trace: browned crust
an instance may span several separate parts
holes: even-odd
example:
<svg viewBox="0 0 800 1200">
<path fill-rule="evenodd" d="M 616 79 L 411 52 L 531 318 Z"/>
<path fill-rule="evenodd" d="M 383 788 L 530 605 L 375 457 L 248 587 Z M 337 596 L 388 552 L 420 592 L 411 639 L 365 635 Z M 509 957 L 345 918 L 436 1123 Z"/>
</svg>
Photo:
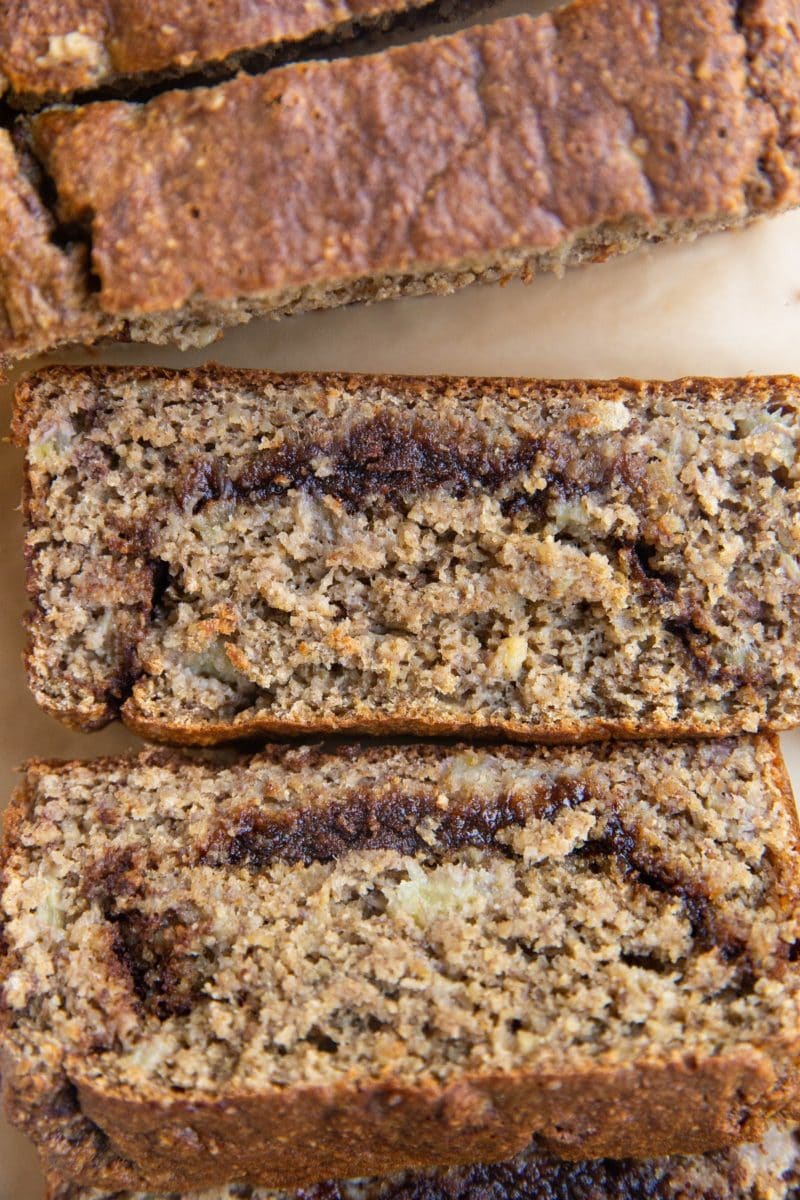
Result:
<svg viewBox="0 0 800 1200">
<path fill-rule="evenodd" d="M 609 1200 L 641 1200 L 646 1196 L 658 1196 L 660 1200 L 725 1200 L 754 1195 L 753 1181 L 733 1150 L 729 1155 L 699 1156 L 687 1162 L 684 1158 L 648 1160 L 592 1160 L 565 1164 L 532 1147 L 517 1158 L 498 1164 L 479 1165 L 362 1181 L 352 1191 L 348 1183 L 326 1182 L 300 1196 L 285 1195 L 271 1200 L 352 1200 L 356 1194 L 366 1200 L 487 1200 L 491 1197 L 524 1197 L 528 1200 L 560 1200 L 564 1197 L 602 1196 Z M 113 1200 L 63 1180 L 51 1173 L 46 1178 L 46 1200 Z M 797 1151 L 789 1170 L 772 1198 L 795 1196 L 797 1185 Z M 215 1200 L 233 1200 L 240 1192 L 250 1200 L 269 1200 L 262 1191 L 251 1197 L 250 1190 L 231 1184 L 215 1195 Z M 128 1192 L 115 1200 L 136 1200 Z M 192 1200 L 184 1194 L 172 1200 Z M 783 1133 L 785 1128 L 779 1124 L 774 1132 Z"/>
<path fill-rule="evenodd" d="M 690 719 L 669 723 L 640 723 L 628 720 L 595 721 L 590 724 L 564 721 L 560 725 L 546 728 L 517 721 L 486 721 L 476 718 L 470 721 L 423 720 L 410 715 L 390 717 L 372 714 L 359 718 L 323 719 L 303 723 L 258 716 L 242 722 L 221 721 L 210 724 L 184 722 L 179 725 L 151 720 L 139 714 L 134 703 L 129 700 L 122 707 L 120 714 L 125 725 L 139 736 L 149 740 L 183 746 L 212 746 L 225 742 L 259 736 L 278 737 L 298 737 L 349 734 L 376 736 L 409 735 L 428 737 L 466 737 L 483 740 L 507 739 L 517 742 L 534 742 L 544 745 L 580 745 L 612 738 L 619 740 L 724 737 L 742 734 L 741 722 L 733 721 L 702 724 Z M 104 727 L 116 715 L 107 710 L 90 725 L 64 713 L 55 706 L 42 704 L 43 710 L 79 731 L 86 732 Z M 760 725 L 761 732 L 778 733 L 794 727 L 789 719 L 782 722 L 769 721 Z"/>
<path fill-rule="evenodd" d="M 293 66 L 261 77 L 237 79 L 213 89 L 163 94 L 141 108 L 114 103 L 43 114 L 30 122 L 33 142 L 56 186 L 62 220 L 90 220 L 103 309 L 121 315 L 179 309 L 197 295 L 214 300 L 416 269 L 494 256 L 501 247 L 551 249 L 582 229 L 631 218 L 649 222 L 742 215 L 760 163 L 778 132 L 774 111 L 751 94 L 744 19 L 738 25 L 731 0 L 705 0 L 688 10 L 681 0 L 579 0 L 569 7 L 536 19 L 522 16 L 367 58 Z M 385 200 L 393 194 L 402 202 L 387 225 Z M 776 195 L 768 188 L 757 202 L 771 209 Z M 231 157 L 230 145 L 247 143 L 247 156 Z M 692 112 L 692 135 L 686 138 L 686 111 Z"/>
<path fill-rule="evenodd" d="M 6 130 L 0 129 L 0 353 L 32 353 L 64 338 L 90 340 L 102 334 L 102 325 L 87 287 L 84 250 L 79 247 L 61 249 L 53 240 L 55 222 L 37 194 L 31 172 Z"/>
<path fill-rule="evenodd" d="M 475 376 L 317 371 L 273 371 L 268 369 L 230 367 L 213 361 L 194 368 L 166 368 L 150 366 L 50 366 L 25 374 L 16 384 L 11 432 L 14 443 L 24 449 L 32 427 L 52 405 L 42 394 L 43 387 L 54 386 L 67 393 L 74 382 L 87 381 L 94 387 L 161 380 L 187 381 L 192 386 L 224 384 L 232 388 L 284 387 L 293 389 L 315 384 L 346 391 L 372 386 L 408 393 L 413 396 L 503 391 L 509 389 L 545 389 L 554 387 L 579 397 L 591 394 L 605 400 L 636 398 L 655 388 L 665 394 L 679 395 L 687 391 L 705 400 L 718 395 L 736 394 L 746 387 L 748 394 L 765 399 L 775 390 L 782 389 L 795 394 L 800 406 L 800 375 L 786 374 L 741 377 L 685 376 L 670 380 L 645 380 L 623 376 L 612 379 L 565 378 L 551 379 L 514 376 Z"/>
<path fill-rule="evenodd" d="M 178 770 L 184 765 L 218 766 L 231 762 L 231 754 L 208 749 L 189 752 L 178 746 L 149 745 L 142 750 L 94 757 L 90 760 L 30 757 L 20 765 L 19 772 L 22 778 L 2 816 L 5 823 L 4 838 L 0 842 L 0 871 L 16 841 L 20 823 L 27 814 L 32 798 L 31 783 L 42 774 L 69 775 L 73 770 L 90 765 L 98 773 L 117 769 L 125 764 L 145 763 Z M 400 738 L 387 742 L 364 741 L 327 742 L 321 738 L 300 747 L 290 742 L 268 742 L 255 751 L 234 751 L 233 761 L 241 763 L 262 760 L 279 764 L 287 755 L 308 754 L 315 762 L 341 758 L 375 765 L 405 746 L 411 748 L 418 759 L 436 761 L 470 749 L 471 742 L 434 741 L 421 743 L 409 738 Z M 778 735 L 770 733 L 740 735 L 736 740 L 743 744 L 750 743 L 765 765 L 767 781 L 790 817 L 800 853 L 800 818 L 796 810 L 793 789 Z M 511 760 L 525 761 L 536 748 L 498 742 L 493 745 Z M 614 749 L 614 741 L 604 740 L 597 743 L 593 756 L 601 760 Z M 786 861 L 791 861 L 793 847 L 786 848 Z M 488 754 L 494 747 L 487 743 L 483 748 Z M 672 739 L 676 742 L 690 742 L 696 739 Z"/>
<path fill-rule="evenodd" d="M 234 5 L 200 5 L 190 0 L 66 0 L 7 0 L 0 12 L 0 83 L 10 90 L 11 103 L 32 107 L 97 88 L 123 87 L 126 91 L 190 73 L 194 74 L 216 67 L 233 71 L 244 54 L 265 55 L 283 44 L 298 43 L 320 34 L 352 36 L 360 24 L 392 16 L 427 5 L 428 0 L 338 0 L 333 4 L 315 0 L 284 0 L 280 7 L 270 0 L 245 0 Z"/>
<path fill-rule="evenodd" d="M 302 64 L 204 89 L 168 92 L 141 106 L 112 102 L 44 113 L 30 121 L 31 142 L 55 185 L 59 220 L 84 224 L 99 285 L 97 304 L 110 334 L 181 339 L 186 334 L 161 320 L 176 313 L 206 326 L 247 320 L 253 311 L 217 309 L 238 299 L 274 313 L 377 297 L 387 280 L 387 292 L 445 290 L 474 281 L 474 270 L 523 274 L 556 265 L 578 238 L 584 260 L 600 261 L 643 240 L 663 240 L 789 208 L 800 200 L 798 0 L 702 0 L 688 7 L 682 0 L 580 0 L 537 19 L 524 15 L 364 58 Z M 50 345 L 93 333 L 52 327 Z M 0 347 L 16 355 L 28 352 L 23 341 Z M 155 314 L 162 328 L 135 322 Z"/>
<path fill-rule="evenodd" d="M 411 707 L 390 716 L 370 708 L 353 709 L 344 717 L 301 722 L 260 713 L 244 719 L 173 723 L 154 720 L 141 713 L 131 697 L 119 707 L 109 698 L 77 710 L 54 704 L 38 687 L 27 655 L 29 683 L 42 710 L 76 730 L 89 731 L 101 728 L 119 716 L 130 729 L 146 739 L 183 745 L 209 745 L 257 736 L 294 737 L 343 734 L 440 736 L 539 742 L 543 744 L 579 744 L 611 738 L 621 739 L 728 736 L 744 733 L 740 719 L 701 722 L 692 712 L 670 723 L 614 719 L 583 723 L 567 720 L 546 726 L 513 719 L 487 719 L 477 714 L 461 720 L 426 715 Z M 666 395 L 690 394 L 703 400 L 739 393 L 744 387 L 755 400 L 770 398 L 778 389 L 787 392 L 787 402 L 800 403 L 800 378 L 790 375 L 745 378 L 688 377 L 676 380 L 652 382 L 626 378 L 614 380 L 537 380 L 503 377 L 412 376 L 298 372 L 290 373 L 228 368 L 214 363 L 184 371 L 145 367 L 50 367 L 21 379 L 15 393 L 12 436 L 17 445 L 24 447 L 33 428 L 47 410 L 46 386 L 55 386 L 66 399 L 74 382 L 87 381 L 94 387 L 152 380 L 187 380 L 192 386 L 208 384 L 255 389 L 268 386 L 289 388 L 315 385 L 352 392 L 367 385 L 415 396 L 556 388 L 579 397 L 591 394 L 602 400 L 637 398 L 653 387 Z M 777 733 L 793 727 L 790 717 L 763 721 L 760 731 Z M 26 470 L 23 503 L 27 518 L 31 481 Z M 29 576 L 30 599 L 36 600 L 35 584 Z"/>
<path fill-rule="evenodd" d="M 28 813 L 31 799 L 28 772 L 30 768 L 44 765 L 44 760 L 32 760 L 21 767 L 22 781 L 14 788 L 9 802 L 0 816 L 0 828 L 2 828 L 2 837 L 0 841 L 0 880 L 12 852 L 18 844 L 21 825 Z"/>
<path fill-rule="evenodd" d="M 80 1113 L 105 1133 L 100 1156 L 79 1137 L 71 1141 L 51 1131 L 43 1138 L 30 1106 L 46 1104 L 47 1078 L 35 1076 L 6 1049 L 3 1079 L 8 1115 L 38 1138 L 46 1165 L 65 1177 L 100 1186 L 176 1190 L 211 1187 L 232 1178 L 273 1187 L 297 1187 L 325 1178 L 388 1174 L 401 1169 L 482 1161 L 494 1163 L 521 1151 L 535 1135 L 544 1149 L 564 1158 L 643 1157 L 704 1152 L 760 1138 L 773 1115 L 798 1107 L 800 1031 L 796 1038 L 755 1044 L 706 1058 L 684 1052 L 622 1068 L 602 1066 L 551 1075 L 518 1071 L 484 1076 L 466 1075 L 444 1088 L 429 1081 L 413 1088 L 390 1080 L 345 1083 L 333 1086 L 268 1089 L 255 1095 L 230 1091 L 215 1099 L 196 1091 L 168 1097 L 157 1089 L 105 1088 L 79 1060 L 66 1063 L 68 1079 L 76 1087 Z M 791 815 L 796 833 L 800 831 L 777 738 L 749 738 L 765 766 L 765 784 Z M 33 760 L 6 816 L 5 858 L 11 852 L 31 800 L 31 782 L 42 769 L 69 772 L 77 763 Z M 179 764 L 186 760 L 179 752 L 147 751 L 135 757 Z M 784 850 L 787 865 L 794 867 L 797 842 Z M 386 751 L 373 746 L 360 751 L 373 759 Z M 99 759 L 98 768 L 126 759 Z M 425 754 L 444 753 L 441 748 L 427 747 Z M 266 752 L 281 755 L 281 747 Z"/>
<path fill-rule="evenodd" d="M 152 1187 L 213 1186 L 233 1177 L 277 1187 L 302 1186 L 326 1176 L 382 1175 L 407 1168 L 502 1160 L 522 1150 L 535 1131 L 545 1149 L 563 1157 L 644 1157 L 675 1153 L 700 1153 L 761 1137 L 768 1121 L 797 1089 L 796 1046 L 770 1045 L 702 1061 L 676 1054 L 674 1060 L 621 1070 L 603 1069 L 544 1077 L 520 1073 L 479 1078 L 466 1076 L 450 1087 L 400 1087 L 391 1083 L 333 1088 L 298 1088 L 254 1097 L 230 1095 L 215 1104 L 198 1095 L 185 1095 L 178 1104 L 100 1087 L 75 1075 L 81 1110 L 109 1132 L 116 1147 L 136 1164 Z"/>
<path fill-rule="evenodd" d="M 771 179 L 788 181 L 795 176 L 800 165 L 800 95 L 797 90 L 786 89 L 781 81 L 800 80 L 800 27 L 797 8 L 783 0 L 740 0 L 738 6 L 739 20 L 748 31 L 753 91 L 771 107 L 778 122 L 779 134 L 777 141 L 770 148 L 764 164 L 766 173 Z"/>
</svg>

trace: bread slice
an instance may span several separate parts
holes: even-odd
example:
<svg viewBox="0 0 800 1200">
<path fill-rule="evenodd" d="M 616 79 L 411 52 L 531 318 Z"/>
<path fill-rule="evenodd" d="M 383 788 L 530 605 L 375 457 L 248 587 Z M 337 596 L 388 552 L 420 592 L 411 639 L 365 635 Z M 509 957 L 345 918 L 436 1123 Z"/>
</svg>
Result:
<svg viewBox="0 0 800 1200">
<path fill-rule="evenodd" d="M 800 202 L 800 0 L 579 0 L 538 18 L 523 15 L 362 58 L 302 64 L 204 89 L 168 92 L 142 106 L 116 102 L 45 112 L 30 122 L 29 141 L 52 183 L 58 219 L 72 236 L 79 226 L 91 252 L 92 304 L 107 323 L 98 331 L 145 341 L 205 345 L 227 325 L 304 310 L 430 292 L 601 260 L 640 245 L 743 224 L 760 214 L 778 212 Z M 3 341 L 0 352 L 17 357 L 42 344 L 37 330 Z M 73 326 L 51 330 L 52 346 L 74 337 Z"/>
<path fill-rule="evenodd" d="M 181 77 L 204 78 L 211 81 L 240 68 L 262 68 L 276 59 L 349 38 L 365 31 L 388 28 L 402 16 L 422 9 L 421 16 L 433 15 L 439 6 L 427 0 L 336 0 L 335 4 L 314 0 L 248 0 L 248 4 L 203 4 L 158 0 L 126 0 L 121 10 L 102 0 L 30 0 L 26 3 L 5 3 L 0 10 L 0 93 L 16 107 L 35 108 L 85 91 L 108 90 L 130 93 Z M 444 8 L 460 11 L 458 0 Z"/>
<path fill-rule="evenodd" d="M 756 739 L 562 749 L 419 747 L 273 749 L 253 758 L 206 761 L 161 750 L 130 759 L 30 764 L 7 820 L 2 870 L 3 959 L 0 1027 L 7 1112 L 38 1143 L 48 1167 L 85 1185 L 171 1191 L 221 1186 L 231 1178 L 276 1187 L 513 1157 L 536 1136 L 543 1150 L 575 1158 L 700 1153 L 759 1138 L 772 1115 L 797 1108 L 800 999 L 797 821 L 776 740 Z"/>
<path fill-rule="evenodd" d="M 17 396 L 16 438 L 27 447 L 27 547 L 31 599 L 29 677 L 36 699 L 48 711 L 80 729 L 100 726 L 119 713 L 132 728 L 156 739 L 200 743 L 259 733 L 345 731 L 486 734 L 555 741 L 786 728 L 800 720 L 800 384 L 792 378 L 607 383 L 291 375 L 209 369 L 189 371 L 55 369 L 23 381 Z"/>
<path fill-rule="evenodd" d="M 762 1141 L 713 1154 L 650 1160 L 597 1160 L 566 1164 L 531 1147 L 506 1163 L 433 1170 L 419 1174 L 406 1173 L 388 1178 L 324 1184 L 289 1193 L 233 1184 L 208 1192 L 166 1197 L 88 1189 L 50 1177 L 45 1200 L 555 1200 L 643 1200 L 651 1196 L 663 1200 L 794 1200 L 800 1186 L 800 1154 L 796 1135 L 787 1127 L 772 1126 Z"/>
</svg>

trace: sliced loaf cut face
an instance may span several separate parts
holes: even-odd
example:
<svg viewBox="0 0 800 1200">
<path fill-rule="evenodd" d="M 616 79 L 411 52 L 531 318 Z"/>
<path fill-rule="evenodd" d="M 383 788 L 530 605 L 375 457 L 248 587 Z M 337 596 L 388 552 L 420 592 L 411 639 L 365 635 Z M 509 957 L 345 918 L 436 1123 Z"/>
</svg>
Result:
<svg viewBox="0 0 800 1200">
<path fill-rule="evenodd" d="M 421 747 L 275 748 L 251 759 L 204 760 L 161 750 L 130 759 L 31 764 L 7 819 L 2 868 L 3 959 L 0 1039 L 7 1112 L 37 1143 L 48 1167 L 85 1185 L 171 1191 L 220 1186 L 230 1179 L 276 1187 L 510 1158 L 536 1138 L 543 1150 L 574 1158 L 700 1153 L 759 1138 L 773 1115 L 797 1108 L 800 1007 L 796 817 L 775 739 L 754 739 L 550 749 Z"/>
<path fill-rule="evenodd" d="M 579 0 L 538 18 L 524 15 L 360 58 L 301 64 L 209 88 L 167 92 L 142 105 L 113 102 L 50 110 L 32 119 L 29 141 L 52 183 L 54 212 L 70 232 L 82 226 L 94 271 L 92 301 L 117 336 L 183 346 L 208 344 L 225 327 L 254 318 L 420 293 L 444 293 L 473 282 L 523 277 L 605 259 L 645 243 L 689 238 L 787 209 L 800 201 L 800 0 Z M 10 357 L 31 352 L 23 334 L 0 344 Z M 51 331 L 53 346 L 75 336 L 67 327 Z"/>
<path fill-rule="evenodd" d="M 31 598 L 29 676 L 36 699 L 48 711 L 80 729 L 100 726 L 119 713 L 132 728 L 156 739 L 207 743 L 257 733 L 344 731 L 485 734 L 540 740 L 734 733 L 791 726 L 800 720 L 800 387 L 795 379 L 689 380 L 666 383 L 432 379 L 198 371 L 53 369 L 22 382 L 17 399 L 16 438 L 27 447 L 27 549 Z"/>
<path fill-rule="evenodd" d="M 233 1184 L 209 1191 L 168 1196 L 90 1189 L 50 1176 L 45 1200 L 599 1200 L 645 1200 L 652 1197 L 662 1200 L 795 1200 L 800 1189 L 800 1150 L 794 1131 L 779 1125 L 770 1127 L 761 1142 L 744 1145 L 713 1154 L 645 1160 L 595 1160 L 568 1164 L 531 1147 L 509 1162 L 401 1174 L 394 1177 L 322 1184 L 290 1192 Z"/>
<path fill-rule="evenodd" d="M 262 69 L 272 62 L 376 29 L 386 29 L 405 14 L 432 17 L 440 7 L 429 0 L 250 0 L 234 4 L 200 3 L 195 0 L 59 0 L 10 0 L 0 8 L 0 94 L 14 106 L 32 109 L 85 92 L 112 92 L 133 94 L 183 76 L 212 82 L 241 68 Z M 455 0 L 444 8 L 457 13 L 463 5 Z"/>
</svg>

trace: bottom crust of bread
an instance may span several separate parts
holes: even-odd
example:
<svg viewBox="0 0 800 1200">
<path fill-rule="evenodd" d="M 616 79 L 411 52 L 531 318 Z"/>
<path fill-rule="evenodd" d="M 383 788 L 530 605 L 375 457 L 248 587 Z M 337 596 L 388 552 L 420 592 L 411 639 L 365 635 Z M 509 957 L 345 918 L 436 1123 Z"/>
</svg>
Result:
<svg viewBox="0 0 800 1200">
<path fill-rule="evenodd" d="M 727 1151 L 688 1157 L 677 1156 L 646 1160 L 593 1160 L 568 1163 L 554 1158 L 532 1146 L 514 1158 L 501 1163 L 432 1170 L 373 1179 L 325 1183 L 297 1192 L 275 1191 L 233 1183 L 206 1192 L 165 1195 L 99 1190 L 64 1181 L 55 1175 L 48 1176 L 45 1200 L 565 1200 L 707 1200 L 796 1200 L 800 1186 L 800 1146 L 795 1130 L 776 1124 L 769 1128 L 760 1142 L 746 1144 Z"/>
</svg>

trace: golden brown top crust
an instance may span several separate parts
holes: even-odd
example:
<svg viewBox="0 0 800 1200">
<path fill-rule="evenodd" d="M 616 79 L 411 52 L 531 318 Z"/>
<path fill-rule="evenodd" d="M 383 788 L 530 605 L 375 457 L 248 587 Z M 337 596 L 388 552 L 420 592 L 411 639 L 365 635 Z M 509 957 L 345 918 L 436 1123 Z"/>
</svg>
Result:
<svg viewBox="0 0 800 1200">
<path fill-rule="evenodd" d="M 102 308 L 109 313 L 169 311 L 200 295 L 210 301 L 383 273 L 496 257 L 500 247 L 547 250 L 589 227 L 633 217 L 645 223 L 738 219 L 750 208 L 768 212 L 800 198 L 795 136 L 798 118 L 797 56 L 799 0 L 764 0 L 746 5 L 740 19 L 732 0 L 582 0 L 542 18 L 522 16 L 369 57 L 297 65 L 259 77 L 241 77 L 212 89 L 165 93 L 142 107 L 118 102 L 42 114 L 31 122 L 34 146 L 56 183 L 61 220 L 89 223 Z"/>
<path fill-rule="evenodd" d="M 120 78 L 197 70 L 235 55 L 283 42 L 293 42 L 347 22 L 418 7 L 424 0 L 231 0 L 76 0 L 7 0 L 0 12 L 0 75 L 14 94 L 27 102 L 57 97 L 110 84 Z"/>
</svg>

